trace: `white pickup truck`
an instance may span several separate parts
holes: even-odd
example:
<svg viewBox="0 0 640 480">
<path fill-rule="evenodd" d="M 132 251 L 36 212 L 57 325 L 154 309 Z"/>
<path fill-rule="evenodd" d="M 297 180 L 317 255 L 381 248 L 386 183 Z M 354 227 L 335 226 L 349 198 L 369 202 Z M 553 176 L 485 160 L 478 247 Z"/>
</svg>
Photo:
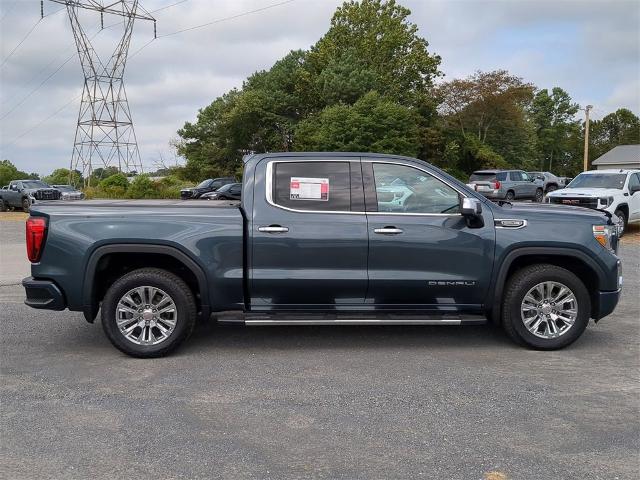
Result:
<svg viewBox="0 0 640 480">
<path fill-rule="evenodd" d="M 552 203 L 579 206 L 606 211 L 617 216 L 620 237 L 629 223 L 640 223 L 640 170 L 631 170 L 610 169 L 583 172 L 574 178 L 566 188 L 548 193 L 545 201 Z"/>
</svg>

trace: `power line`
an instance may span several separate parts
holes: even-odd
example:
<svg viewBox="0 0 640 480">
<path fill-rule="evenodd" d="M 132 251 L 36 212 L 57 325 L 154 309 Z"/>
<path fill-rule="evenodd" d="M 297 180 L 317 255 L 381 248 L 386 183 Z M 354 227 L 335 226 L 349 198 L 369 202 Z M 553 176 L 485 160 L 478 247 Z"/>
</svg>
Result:
<svg viewBox="0 0 640 480">
<path fill-rule="evenodd" d="M 294 2 L 296 0 L 287 0 L 285 1 L 273 4 L 250 11 L 240 13 L 235 15 L 214 20 L 203 24 L 190 27 L 166 34 L 156 36 L 158 39 L 197 29 L 238 18 L 263 11 L 290 3 Z M 136 55 L 142 50 L 152 43 L 156 38 L 154 38 L 129 55 L 129 60 Z M 183 3 L 188 0 L 184 0 L 175 4 Z M 168 8 L 168 6 L 163 8 Z"/>
<path fill-rule="evenodd" d="M 37 26 L 42 20 L 42 18 L 41 18 L 31 27 L 27 33 L 11 51 L 8 55 L 3 61 L 1 65 L 0 63 L 0 68 L 3 67 L 10 58 L 27 39 Z"/>
<path fill-rule="evenodd" d="M 206 23 L 190 27 L 162 35 L 158 35 L 158 38 L 161 38 L 174 35 L 185 32 L 201 28 L 215 24 L 249 15 L 294 2 L 296 0 L 288 0 L 269 5 L 256 9 L 231 16 L 214 20 Z"/>
<path fill-rule="evenodd" d="M 11 142 L 4 147 L 9 148 L 13 146 L 19 140 L 52 118 L 57 115 L 67 107 L 81 97 L 81 94 L 74 97 L 50 115 L 42 120 L 38 123 L 32 127 L 25 131 L 19 135 Z"/>
<path fill-rule="evenodd" d="M 26 34 L 19 42 L 2 62 L 0 65 L 0 68 L 4 66 L 6 63 L 13 55 L 19 48 L 28 38 L 42 20 L 47 17 L 52 16 L 65 9 L 59 9 L 52 13 L 44 16 L 37 21 Z"/>
<path fill-rule="evenodd" d="M 186 2 L 189 0 L 181 0 L 179 1 L 174 3 L 157 9 L 150 12 L 151 13 L 155 13 L 172 7 Z"/>
</svg>

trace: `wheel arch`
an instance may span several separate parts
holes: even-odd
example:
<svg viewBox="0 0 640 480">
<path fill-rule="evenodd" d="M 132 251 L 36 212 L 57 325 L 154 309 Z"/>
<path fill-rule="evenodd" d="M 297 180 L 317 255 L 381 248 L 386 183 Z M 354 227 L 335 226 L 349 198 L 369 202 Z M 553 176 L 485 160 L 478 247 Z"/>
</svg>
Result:
<svg viewBox="0 0 640 480">
<path fill-rule="evenodd" d="M 566 269 L 577 275 L 584 284 L 589 292 L 591 303 L 591 314 L 592 318 L 599 310 L 599 285 L 605 281 L 605 274 L 595 261 L 582 251 L 567 248 L 523 247 L 511 251 L 506 254 L 498 270 L 493 282 L 493 298 L 488 298 L 487 304 L 491 306 L 487 310 L 488 317 L 495 323 L 500 321 L 502 305 L 502 299 L 507 281 L 515 272 L 529 265 L 544 263 L 558 266 Z"/>
<path fill-rule="evenodd" d="M 203 269 L 189 256 L 175 247 L 166 245 L 146 244 L 112 244 L 98 247 L 90 255 L 86 265 L 82 290 L 83 314 L 88 322 L 93 323 L 98 312 L 100 302 L 109 286 L 119 277 L 129 272 L 137 269 L 151 266 L 169 271 L 183 279 L 192 290 L 197 302 L 198 309 L 204 318 L 208 318 L 210 312 L 207 279 Z"/>
<path fill-rule="evenodd" d="M 627 223 L 629 219 L 629 207 L 627 203 L 619 203 L 621 204 L 617 205 L 614 211 L 618 210 L 622 210 L 625 215 Z"/>
</svg>

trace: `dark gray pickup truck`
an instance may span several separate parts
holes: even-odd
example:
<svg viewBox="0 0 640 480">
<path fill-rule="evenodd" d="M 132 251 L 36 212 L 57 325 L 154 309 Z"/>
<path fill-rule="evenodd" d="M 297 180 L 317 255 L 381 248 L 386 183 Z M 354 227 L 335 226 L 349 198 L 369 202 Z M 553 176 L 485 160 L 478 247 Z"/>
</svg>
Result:
<svg viewBox="0 0 640 480">
<path fill-rule="evenodd" d="M 532 204 L 494 204 L 449 175 L 421 161 L 398 156 L 350 153 L 282 153 L 252 155 L 245 158 L 242 202 L 160 201 L 86 201 L 39 203 L 33 206 L 27 224 L 27 248 L 33 276 L 25 279 L 26 304 L 36 308 L 80 311 L 92 323 L 100 310 L 103 328 L 114 346 L 138 358 L 164 355 L 188 338 L 198 317 L 256 325 L 370 324 L 455 325 L 492 321 L 501 325 L 515 341 L 535 349 L 559 349 L 578 339 L 592 317 L 597 321 L 615 310 L 622 282 L 620 261 L 616 255 L 618 239 L 610 214 L 576 207 Z"/>
<path fill-rule="evenodd" d="M 50 200 L 56 200 L 60 199 L 62 195 L 60 191 L 39 180 L 13 180 L 7 187 L 0 190 L 0 211 L 4 211 L 10 209 L 20 208 L 27 212 L 32 204 L 37 201 Z"/>
</svg>

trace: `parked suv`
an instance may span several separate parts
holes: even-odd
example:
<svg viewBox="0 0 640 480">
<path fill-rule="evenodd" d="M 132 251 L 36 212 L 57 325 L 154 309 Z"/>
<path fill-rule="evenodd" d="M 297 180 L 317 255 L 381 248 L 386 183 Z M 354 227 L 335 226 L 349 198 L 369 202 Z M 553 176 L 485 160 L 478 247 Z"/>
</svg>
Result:
<svg viewBox="0 0 640 480">
<path fill-rule="evenodd" d="M 180 195 L 183 200 L 200 198 L 203 194 L 216 191 L 221 187 L 228 184 L 238 182 L 234 177 L 220 177 L 222 178 L 209 179 L 205 180 L 195 187 L 181 190 Z"/>
<path fill-rule="evenodd" d="M 575 177 L 565 189 L 551 193 L 547 197 L 547 203 L 572 205 L 602 210 L 616 215 L 620 236 L 623 235 L 628 223 L 640 223 L 640 170 L 626 170 L 611 169 L 584 172 Z"/>
<path fill-rule="evenodd" d="M 39 180 L 17 180 L 11 181 L 7 189 L 0 190 L 0 211 L 5 211 L 10 208 L 22 208 L 26 213 L 35 201 L 46 200 L 58 200 L 62 197 L 60 191 Z"/>
<path fill-rule="evenodd" d="M 531 176 L 543 182 L 543 190 L 545 194 L 556 190 L 565 186 L 565 183 L 560 178 L 549 172 L 527 172 L 529 176 Z"/>
<path fill-rule="evenodd" d="M 544 185 L 542 181 L 521 170 L 479 170 L 472 174 L 469 181 L 469 185 L 473 185 L 476 191 L 488 198 L 494 200 L 532 199 L 538 202 L 542 202 L 544 195 Z"/>
</svg>

